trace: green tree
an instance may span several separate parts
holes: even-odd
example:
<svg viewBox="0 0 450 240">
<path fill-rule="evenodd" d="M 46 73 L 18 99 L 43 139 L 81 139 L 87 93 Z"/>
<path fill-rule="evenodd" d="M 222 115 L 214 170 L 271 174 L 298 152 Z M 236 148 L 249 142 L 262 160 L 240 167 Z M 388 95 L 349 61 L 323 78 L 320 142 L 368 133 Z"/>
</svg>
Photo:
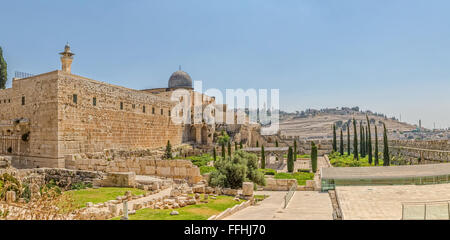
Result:
<svg viewBox="0 0 450 240">
<path fill-rule="evenodd" d="M 367 146 L 368 154 L 368 160 L 369 164 L 372 164 L 373 157 L 372 152 L 372 139 L 371 134 L 370 121 L 367 115 L 366 116 L 367 124 L 368 124 L 367 128 L 368 142 Z"/>
<path fill-rule="evenodd" d="M 222 142 L 221 145 L 221 155 L 224 160 L 226 155 L 225 147 L 225 143 Z"/>
<path fill-rule="evenodd" d="M 362 120 L 360 123 L 360 149 L 361 157 L 364 158 L 365 156 L 364 141 L 365 143 L 364 139 L 365 141 L 364 134 L 364 129 L 362 124 Z"/>
<path fill-rule="evenodd" d="M 290 145 L 288 149 L 288 153 L 287 166 L 288 172 L 292 172 L 291 173 L 294 171 L 294 165 L 293 154 L 293 150 L 291 146 Z"/>
<path fill-rule="evenodd" d="M 230 158 L 232 155 L 231 148 L 231 144 L 232 143 L 228 142 L 228 147 L 227 145 L 228 150 L 228 154 Z"/>
<path fill-rule="evenodd" d="M 278 141 L 276 139 L 275 146 L 278 147 L 279 147 Z"/>
<path fill-rule="evenodd" d="M 243 149 L 243 144 L 241 139 L 240 144 L 240 149 Z"/>
<path fill-rule="evenodd" d="M 344 144 L 343 135 L 343 131 L 341 127 L 340 134 L 340 155 L 344 155 Z"/>
<path fill-rule="evenodd" d="M 0 46 L 0 89 L 4 89 L 6 88 L 7 76 L 7 64 L 5 60 L 4 60 L 2 48 Z"/>
<path fill-rule="evenodd" d="M 317 170 L 317 147 L 314 142 L 311 142 L 311 161 L 312 171 L 315 173 Z"/>
<path fill-rule="evenodd" d="M 266 162 L 265 160 L 265 156 L 264 145 L 262 145 L 261 148 L 261 168 L 264 169 L 265 169 Z"/>
<path fill-rule="evenodd" d="M 259 143 L 260 142 L 256 141 L 256 147 L 259 147 Z"/>
<path fill-rule="evenodd" d="M 294 140 L 294 161 L 296 161 L 297 157 L 297 143 L 295 139 Z"/>
<path fill-rule="evenodd" d="M 358 145 L 358 137 L 356 120 L 353 118 L 354 133 L 354 137 L 353 148 L 354 159 L 357 158 L 355 159 L 359 160 Z"/>
<path fill-rule="evenodd" d="M 170 140 L 168 140 L 166 147 L 165 154 L 165 158 L 168 159 L 172 159 L 172 150 L 170 142 Z"/>
<path fill-rule="evenodd" d="M 214 167 L 218 170 L 211 173 L 209 180 L 209 185 L 213 187 L 219 186 L 220 187 L 237 189 L 242 187 L 242 183 L 245 181 L 251 181 L 259 185 L 265 185 L 265 181 L 264 174 L 260 171 L 258 171 L 258 158 L 255 154 L 244 152 L 246 151 L 237 150 L 239 151 L 234 152 L 230 160 L 226 159 L 219 159 L 214 162 Z"/>
<path fill-rule="evenodd" d="M 214 145 L 213 152 L 213 160 L 216 161 L 217 157 L 216 148 Z"/>
<path fill-rule="evenodd" d="M 238 146 L 236 141 L 235 143 L 235 151 L 239 150 L 238 149 Z"/>
<path fill-rule="evenodd" d="M 374 161 L 375 166 L 379 165 L 379 155 L 378 140 L 378 136 L 377 127 L 375 124 L 375 153 L 374 151 L 375 157 L 375 163 Z"/>
<path fill-rule="evenodd" d="M 383 155 L 383 160 L 384 166 L 389 166 L 390 164 L 389 148 L 388 144 L 388 138 L 387 134 L 388 134 L 385 123 L 383 123 L 384 130 L 383 139 L 384 148 Z"/>
<path fill-rule="evenodd" d="M 333 124 L 333 139 L 332 143 L 333 147 L 332 145 L 333 149 L 333 152 L 337 152 L 336 132 L 336 126 L 337 125 Z"/>
<path fill-rule="evenodd" d="M 350 126 L 348 123 L 347 130 L 347 153 L 350 157 L 351 152 L 351 148 L 350 144 L 351 146 L 350 133 Z"/>
</svg>

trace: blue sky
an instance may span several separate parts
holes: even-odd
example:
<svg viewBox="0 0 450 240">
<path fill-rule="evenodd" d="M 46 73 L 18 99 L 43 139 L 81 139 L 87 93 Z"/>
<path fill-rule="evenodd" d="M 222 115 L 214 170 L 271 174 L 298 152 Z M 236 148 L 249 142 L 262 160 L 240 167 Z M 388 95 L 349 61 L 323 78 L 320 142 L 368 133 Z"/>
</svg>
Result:
<svg viewBox="0 0 450 240">
<path fill-rule="evenodd" d="M 37 74 L 61 68 L 58 54 L 68 40 L 76 55 L 72 67 L 73 73 L 98 80 L 137 89 L 166 86 L 170 74 L 178 69 L 178 64 L 196 80 L 203 80 L 203 88 L 279 88 L 281 109 L 290 111 L 325 107 L 356 106 L 398 117 L 402 114 L 402 120 L 416 124 L 420 118 L 426 127 L 450 127 L 450 1 L 442 0 L 421 1 L 417 0 L 297 0 L 271 1 L 267 0 L 187 1 L 162 0 L 158 1 L 96 1 L 92 0 L 66 1 L 61 0 L 29 1 L 4 1 L 0 10 L 0 44 L 3 48 L 11 77 L 15 70 Z"/>
</svg>

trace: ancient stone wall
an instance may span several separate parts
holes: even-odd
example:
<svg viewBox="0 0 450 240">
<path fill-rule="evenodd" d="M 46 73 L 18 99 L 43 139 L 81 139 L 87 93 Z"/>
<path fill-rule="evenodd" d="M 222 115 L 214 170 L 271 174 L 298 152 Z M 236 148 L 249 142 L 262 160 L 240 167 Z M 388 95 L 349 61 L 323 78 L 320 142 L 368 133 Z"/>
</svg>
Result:
<svg viewBox="0 0 450 240">
<path fill-rule="evenodd" d="M 189 160 L 161 160 L 160 155 L 147 155 L 125 154 L 119 155 L 113 151 L 111 152 L 106 151 L 104 152 L 89 154 L 74 154 L 66 155 L 65 162 L 65 168 L 83 170 L 109 172 L 133 172 L 138 175 L 151 175 L 179 179 L 186 179 L 191 183 L 196 183 L 202 180 L 199 168 L 191 163 Z"/>
<path fill-rule="evenodd" d="M 424 164 L 431 163 L 450 162 L 450 142 L 445 140 L 433 141 L 406 140 L 405 140 L 394 140 L 390 141 L 389 148 L 391 156 L 400 157 L 413 164 Z"/>
<path fill-rule="evenodd" d="M 24 167 L 35 166 L 45 167 L 52 166 L 56 166 L 58 161 L 57 130 L 58 119 L 57 116 L 57 87 L 58 71 L 51 72 L 22 79 L 13 79 L 12 88 L 0 91 L 0 154 L 10 155 L 13 156 L 13 165 L 23 165 Z"/>
<path fill-rule="evenodd" d="M 169 139 L 172 145 L 181 144 L 182 134 L 182 126 L 174 124 L 168 115 L 174 104 L 167 99 L 144 92 L 104 83 L 71 74 L 59 72 L 58 89 L 58 129 L 59 157 L 63 157 L 68 154 L 96 152 L 111 148 L 131 149 L 148 148 L 158 148 L 166 145 Z M 77 102 L 73 101 L 76 94 Z"/>
</svg>

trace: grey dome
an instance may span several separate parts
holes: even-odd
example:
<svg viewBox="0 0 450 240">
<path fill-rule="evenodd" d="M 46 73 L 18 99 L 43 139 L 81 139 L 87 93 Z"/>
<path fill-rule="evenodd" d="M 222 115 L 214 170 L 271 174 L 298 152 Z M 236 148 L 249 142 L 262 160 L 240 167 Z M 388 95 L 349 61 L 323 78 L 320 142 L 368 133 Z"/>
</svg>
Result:
<svg viewBox="0 0 450 240">
<path fill-rule="evenodd" d="M 192 88 L 192 80 L 190 76 L 186 72 L 179 70 L 172 74 L 169 80 L 168 87 L 171 88 Z"/>
</svg>

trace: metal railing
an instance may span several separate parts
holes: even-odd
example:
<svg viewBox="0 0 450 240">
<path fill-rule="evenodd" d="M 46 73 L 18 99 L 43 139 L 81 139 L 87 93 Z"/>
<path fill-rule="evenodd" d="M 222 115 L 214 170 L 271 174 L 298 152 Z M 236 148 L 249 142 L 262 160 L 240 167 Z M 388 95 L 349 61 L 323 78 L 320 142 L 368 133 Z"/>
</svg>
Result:
<svg viewBox="0 0 450 240">
<path fill-rule="evenodd" d="M 288 192 L 286 194 L 284 198 L 284 207 L 282 208 L 286 208 L 289 202 L 293 196 L 296 190 L 297 186 L 296 184 L 293 184 L 290 188 Z"/>
<path fill-rule="evenodd" d="M 450 220 L 450 200 L 441 200 L 437 201 L 433 201 L 411 202 L 402 202 L 402 220 Z"/>
<path fill-rule="evenodd" d="M 23 72 L 15 71 L 15 78 L 26 78 L 34 76 L 33 74 Z"/>
</svg>

